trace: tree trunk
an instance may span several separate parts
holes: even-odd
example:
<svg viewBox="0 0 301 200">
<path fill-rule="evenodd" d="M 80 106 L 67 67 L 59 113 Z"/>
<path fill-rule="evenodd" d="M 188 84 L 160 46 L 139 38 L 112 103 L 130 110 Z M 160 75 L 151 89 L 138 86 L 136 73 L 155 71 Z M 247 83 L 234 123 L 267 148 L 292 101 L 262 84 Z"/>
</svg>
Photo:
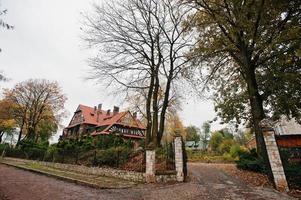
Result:
<svg viewBox="0 0 301 200">
<path fill-rule="evenodd" d="M 35 143 L 38 143 L 39 138 L 38 134 L 35 134 L 34 138 L 35 136 Z"/>
<path fill-rule="evenodd" d="M 1 132 L 0 135 L 0 143 L 2 143 L 2 138 L 4 134 L 4 132 Z"/>
<path fill-rule="evenodd" d="M 22 121 L 22 126 L 21 124 L 20 131 L 18 137 L 17 143 L 16 146 L 19 146 L 19 144 L 21 140 L 22 135 L 23 133 L 24 121 Z"/>
<path fill-rule="evenodd" d="M 255 133 L 256 141 L 258 155 L 262 158 L 265 165 L 265 167 L 268 171 L 268 174 L 271 179 L 271 169 L 268 157 L 265 143 L 262 131 L 260 125 L 261 120 L 265 119 L 265 115 L 263 107 L 263 101 L 259 92 L 255 74 L 255 69 L 249 68 L 249 69 L 245 75 L 247 85 L 248 89 L 249 98 L 253 123 L 252 122 Z"/>
<path fill-rule="evenodd" d="M 171 80 L 168 80 L 167 83 L 165 91 L 163 105 L 162 104 L 162 109 L 160 117 L 160 122 L 159 131 L 157 137 L 157 141 L 159 144 L 161 140 L 164 132 L 165 124 L 165 117 L 168 106 L 169 100 L 169 96 Z"/>
<path fill-rule="evenodd" d="M 156 147 L 161 144 L 160 143 L 157 142 L 158 130 L 158 111 L 159 113 L 158 106 L 158 99 L 159 83 L 158 72 L 156 72 L 155 85 L 154 84 L 153 101 L 153 105 L 152 103 L 153 110 L 152 133 L 152 141 L 154 146 Z"/>
<path fill-rule="evenodd" d="M 22 128 L 19 133 L 17 142 L 16 146 L 19 146 L 21 140 L 22 134 Z"/>
<path fill-rule="evenodd" d="M 27 137 L 29 140 L 34 142 L 35 140 L 35 135 L 33 127 L 30 126 L 27 131 Z"/>
<path fill-rule="evenodd" d="M 249 99 L 250 103 L 252 119 L 252 122 L 255 134 L 256 139 L 257 151 L 258 155 L 262 158 L 266 168 L 270 173 L 271 171 L 270 164 L 268 158 L 266 147 L 262 131 L 260 125 L 261 120 L 265 119 L 265 115 L 263 105 L 263 101 L 261 96 L 259 93 L 258 84 L 256 78 L 256 71 L 255 73 L 256 68 L 251 60 L 251 56 L 249 53 L 248 49 L 244 44 L 242 39 L 240 39 L 241 42 L 239 46 L 241 47 L 241 59 L 243 76 L 247 85 Z"/>
<path fill-rule="evenodd" d="M 150 145 L 151 141 L 152 122 L 151 115 L 151 103 L 153 92 L 154 82 L 154 78 L 155 77 L 151 76 L 150 85 L 148 92 L 148 93 L 146 101 L 146 114 L 147 120 L 146 135 L 145 146 L 148 147 Z"/>
<path fill-rule="evenodd" d="M 170 48 L 170 54 L 169 56 L 171 61 L 170 66 L 169 74 L 168 75 L 167 80 L 164 97 L 161 114 L 160 117 L 160 125 L 157 138 L 157 140 L 160 144 L 164 131 L 165 123 L 165 117 L 169 102 L 169 95 L 170 91 L 171 83 L 173 77 L 174 71 L 173 54 L 172 55 L 173 44 Z"/>
</svg>

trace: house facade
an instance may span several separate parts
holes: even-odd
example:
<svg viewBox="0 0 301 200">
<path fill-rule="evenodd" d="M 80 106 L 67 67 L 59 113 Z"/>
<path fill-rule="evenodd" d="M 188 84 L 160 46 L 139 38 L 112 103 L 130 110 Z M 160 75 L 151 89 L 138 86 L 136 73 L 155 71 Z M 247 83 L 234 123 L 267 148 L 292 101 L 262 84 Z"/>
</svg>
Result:
<svg viewBox="0 0 301 200">
<path fill-rule="evenodd" d="M 79 138 L 85 136 L 94 136 L 101 135 L 114 134 L 119 135 L 124 138 L 128 138 L 136 140 L 143 139 L 145 136 L 145 132 L 146 128 L 137 118 L 137 114 L 127 111 L 119 112 L 119 107 L 114 106 L 113 111 L 109 110 L 102 110 L 102 104 L 97 105 L 99 106 L 92 107 L 81 105 L 78 106 L 68 126 L 64 128 L 62 136 L 59 138 L 62 140 L 68 138 Z"/>
<path fill-rule="evenodd" d="M 290 120 L 285 117 L 282 117 L 281 119 L 273 124 L 273 127 L 275 131 L 275 136 L 278 146 L 283 147 L 301 147 L 301 125 L 297 123 L 294 119 L 290 119 Z M 249 149 L 256 148 L 256 142 L 255 137 L 253 137 L 246 143 L 246 147 Z"/>
<path fill-rule="evenodd" d="M 203 141 L 197 141 L 199 142 L 191 141 L 186 141 L 185 143 L 185 147 L 186 149 L 195 150 L 205 150 L 206 148 L 205 143 L 204 145 Z"/>
</svg>

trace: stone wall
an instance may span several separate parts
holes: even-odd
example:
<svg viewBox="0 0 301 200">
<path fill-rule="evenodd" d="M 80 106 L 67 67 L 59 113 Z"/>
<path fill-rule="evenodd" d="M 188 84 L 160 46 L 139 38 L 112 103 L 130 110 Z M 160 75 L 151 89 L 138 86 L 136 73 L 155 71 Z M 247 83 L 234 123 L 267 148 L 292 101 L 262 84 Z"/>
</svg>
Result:
<svg viewBox="0 0 301 200">
<path fill-rule="evenodd" d="M 87 174 L 91 174 L 95 175 L 111 177 L 123 179 L 136 182 L 145 182 L 145 173 L 130 171 L 114 169 L 110 168 L 90 167 L 78 165 L 65 164 L 59 163 L 43 162 L 39 162 L 39 164 L 50 167 L 54 168 L 59 169 L 76 172 Z"/>
<path fill-rule="evenodd" d="M 159 183 L 175 182 L 177 181 L 177 175 L 175 174 L 171 174 L 167 175 L 158 175 L 154 176 L 156 177 L 156 182 Z"/>
<path fill-rule="evenodd" d="M 143 182 L 141 183 L 147 182 L 146 179 L 146 173 L 130 171 L 114 169 L 110 168 L 90 167 L 78 165 L 64 164 L 60 163 L 56 163 L 37 161 L 31 161 L 27 160 L 27 162 L 37 162 L 42 165 L 45 166 L 58 169 L 70 171 L 77 172 L 85 174 L 89 174 L 103 176 L 112 177 L 131 181 L 138 182 Z M 153 178 L 153 182 L 163 183 L 170 182 L 176 182 L 177 178 L 176 174 L 165 174 L 163 175 L 154 175 Z"/>
</svg>

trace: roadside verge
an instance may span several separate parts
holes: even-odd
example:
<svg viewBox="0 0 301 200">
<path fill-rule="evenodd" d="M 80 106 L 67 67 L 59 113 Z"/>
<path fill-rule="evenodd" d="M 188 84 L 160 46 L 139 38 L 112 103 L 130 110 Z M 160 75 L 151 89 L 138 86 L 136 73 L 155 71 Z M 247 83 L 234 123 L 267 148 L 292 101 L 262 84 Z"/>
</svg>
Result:
<svg viewBox="0 0 301 200">
<path fill-rule="evenodd" d="M 132 187 L 138 184 L 137 183 L 130 181 L 109 177 L 95 175 L 91 175 L 77 172 L 67 171 L 53 168 L 46 166 L 41 165 L 37 162 L 29 160 L 17 159 L 11 159 L 1 158 L 0 163 L 20 169 L 52 177 L 65 181 L 77 184 L 94 188 L 103 189 L 123 189 Z"/>
</svg>

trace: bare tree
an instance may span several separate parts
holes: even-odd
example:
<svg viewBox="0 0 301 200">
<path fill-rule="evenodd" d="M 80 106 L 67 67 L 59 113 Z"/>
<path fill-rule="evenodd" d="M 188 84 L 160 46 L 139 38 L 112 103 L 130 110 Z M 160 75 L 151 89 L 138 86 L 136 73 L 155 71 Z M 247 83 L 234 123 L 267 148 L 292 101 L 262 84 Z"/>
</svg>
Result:
<svg viewBox="0 0 301 200">
<path fill-rule="evenodd" d="M 141 93 L 141 89 L 146 98 L 145 109 L 147 123 L 146 144 L 150 146 L 155 146 L 160 143 L 164 130 L 165 114 L 170 102 L 170 95 L 175 81 L 186 66 L 189 60 L 184 53 L 195 45 L 194 33 L 185 31 L 190 27 L 189 23 L 182 23 L 188 14 L 192 14 L 190 8 L 185 5 L 173 0 L 126 0 L 120 2 L 116 1 L 112 1 L 104 6 L 94 5 L 95 10 L 92 15 L 85 15 L 85 35 L 84 40 L 93 48 L 98 50 L 98 55 L 89 60 L 89 64 L 92 68 L 92 78 L 103 82 L 104 80 L 110 86 L 122 86 L 122 91 L 132 95 Z M 162 105 L 159 107 L 159 98 L 160 90 L 162 90 Z"/>
<path fill-rule="evenodd" d="M 14 27 L 5 22 L 2 18 L 2 17 L 0 19 L 0 26 L 1 26 L 6 29 L 13 29 Z M 0 7 L 0 16 L 4 16 L 5 15 L 7 14 L 7 9 L 2 10 Z"/>
<path fill-rule="evenodd" d="M 8 79 L 7 78 L 1 70 L 0 72 L 0 81 L 7 81 Z"/>
<path fill-rule="evenodd" d="M 10 25 L 3 20 L 3 16 L 7 14 L 7 9 L 2 10 L 4 9 L 1 8 L 1 4 L 0 7 L 0 27 L 5 28 L 3 29 L 7 29 L 9 30 L 15 28 L 11 25 Z M 5 78 L 1 72 L 0 75 L 0 80 L 5 80 Z M 2 51 L 0 47 L 0 52 Z"/>
<path fill-rule="evenodd" d="M 145 110 L 147 98 L 147 95 L 148 89 L 143 89 L 145 90 L 138 90 L 133 94 L 131 93 L 127 93 L 125 100 L 128 104 L 128 108 L 127 109 L 140 114 L 142 117 L 141 116 L 142 121 L 145 121 L 147 117 L 146 116 Z M 179 94 L 179 90 L 177 88 L 173 88 L 170 92 L 170 95 L 168 107 L 166 113 L 166 115 L 172 115 L 182 109 L 181 104 L 182 95 Z M 161 112 L 163 104 L 164 92 L 162 88 L 163 87 L 159 87 L 158 96 L 158 108 L 160 112 Z"/>
</svg>

